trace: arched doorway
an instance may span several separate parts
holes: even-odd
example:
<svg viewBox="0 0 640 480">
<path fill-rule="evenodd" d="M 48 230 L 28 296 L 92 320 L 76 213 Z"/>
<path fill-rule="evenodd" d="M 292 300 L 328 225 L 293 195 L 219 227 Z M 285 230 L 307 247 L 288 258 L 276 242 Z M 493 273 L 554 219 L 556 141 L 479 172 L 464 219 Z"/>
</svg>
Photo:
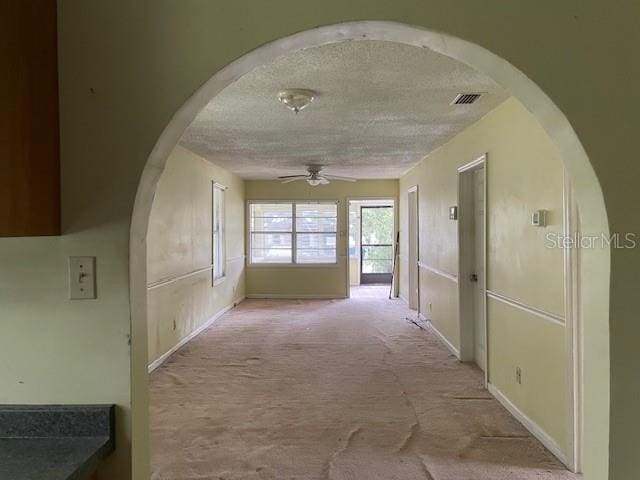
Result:
<svg viewBox="0 0 640 480">
<path fill-rule="evenodd" d="M 163 170 L 165 161 L 185 130 L 203 107 L 217 94 L 236 79 L 256 67 L 287 53 L 313 46 L 345 41 L 380 40 L 427 48 L 462 62 L 489 76 L 516 97 L 534 115 L 558 148 L 573 184 L 576 200 L 581 210 L 581 223 L 585 231 L 608 232 L 606 212 L 600 187 L 585 152 L 564 115 L 534 83 L 509 63 L 481 47 L 447 35 L 391 22 L 353 22 L 318 28 L 293 35 L 260 47 L 230 64 L 207 81 L 174 116 L 157 142 L 146 164 L 139 186 L 132 221 L 130 242 L 131 256 L 130 282 L 132 311 L 132 395 L 134 474 L 144 478 L 148 459 L 147 416 L 146 321 L 146 230 L 156 184 Z M 578 307 L 584 324 L 598 325 L 600 330 L 608 328 L 609 250 L 604 248 L 600 250 L 587 250 L 581 255 L 582 271 L 589 272 L 589 277 L 580 278 L 585 294 L 580 297 Z M 586 438 L 584 443 L 599 445 L 608 433 L 608 424 L 595 420 L 596 424 L 587 426 L 587 430 L 600 432 L 598 438 Z M 595 341 L 601 350 L 607 348 L 607 339 L 586 338 L 584 356 L 597 355 L 591 349 Z M 608 391 L 608 378 L 593 377 L 586 371 L 585 384 L 596 383 L 600 389 Z M 593 402 L 600 409 L 608 409 L 608 402 Z M 585 409 L 590 409 L 591 398 L 588 393 L 585 397 Z M 608 413 L 599 411 L 595 418 L 606 418 Z M 601 292 L 597 297 L 588 293 L 594 291 Z"/>
</svg>

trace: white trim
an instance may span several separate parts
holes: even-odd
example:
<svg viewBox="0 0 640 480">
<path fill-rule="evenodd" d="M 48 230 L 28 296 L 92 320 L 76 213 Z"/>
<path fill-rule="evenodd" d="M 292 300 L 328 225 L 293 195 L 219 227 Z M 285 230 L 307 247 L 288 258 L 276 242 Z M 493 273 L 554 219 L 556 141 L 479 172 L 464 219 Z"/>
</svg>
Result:
<svg viewBox="0 0 640 480">
<path fill-rule="evenodd" d="M 488 390 L 504 408 L 508 410 L 511 415 L 515 418 L 559 460 L 566 466 L 569 467 L 566 457 L 559 445 L 538 425 L 526 415 L 514 404 L 494 385 L 489 382 Z"/>
<path fill-rule="evenodd" d="M 205 272 L 211 271 L 213 269 L 213 265 L 207 265 L 186 273 L 177 275 L 170 276 L 151 283 L 147 284 L 147 290 L 151 290 L 165 285 L 173 283 L 177 281 Z"/>
<path fill-rule="evenodd" d="M 345 296 L 330 294 L 265 294 L 256 293 L 252 294 L 247 294 L 246 297 L 248 299 L 345 299 Z"/>
<path fill-rule="evenodd" d="M 571 471 L 581 472 L 582 466 L 582 384 L 581 331 L 578 313 L 579 289 L 578 264 L 578 251 L 573 248 L 565 248 L 563 252 L 564 258 L 564 281 L 566 340 L 568 407 L 569 412 L 567 426 L 569 434 L 568 459 Z M 577 209 L 573 196 L 572 186 L 566 169 L 564 170 L 563 207 L 563 232 L 566 239 L 579 230 L 576 224 L 578 220 Z"/>
<path fill-rule="evenodd" d="M 486 153 L 472 161 L 457 168 L 457 171 L 460 173 L 477 168 L 484 164 L 486 160 L 487 155 Z"/>
<path fill-rule="evenodd" d="M 408 300 L 402 295 L 400 294 L 399 293 L 398 298 L 408 305 L 409 304 Z"/>
<path fill-rule="evenodd" d="M 449 280 L 457 284 L 458 282 L 458 278 L 456 275 L 450 274 L 434 267 L 428 265 L 423 262 L 419 261 L 418 262 L 418 266 L 429 271 Z"/>
<path fill-rule="evenodd" d="M 243 301 L 246 297 L 240 297 L 233 301 L 233 303 L 224 307 L 210 318 L 202 325 L 182 339 L 173 347 L 148 365 L 148 372 L 150 373 L 156 369 L 161 365 L 174 353 L 191 340 L 197 336 L 213 324 L 220 317 Z"/>
<path fill-rule="evenodd" d="M 213 269 L 213 265 L 207 265 L 183 274 L 169 276 L 161 279 L 147 284 L 147 290 L 151 290 L 159 287 L 173 283 L 180 280 L 194 276 L 201 273 L 210 271 Z M 234 257 L 226 260 L 227 264 L 237 261 L 246 259 L 245 254 L 240 256 Z M 216 280 L 220 280 L 226 278 L 226 273 L 222 278 Z"/>
<path fill-rule="evenodd" d="M 430 330 L 430 331 L 434 333 L 439 340 L 456 356 L 456 358 L 460 359 L 460 352 L 433 324 L 431 320 L 426 319 L 423 314 L 419 314 L 419 318 L 426 320 L 426 324 Z"/>
<path fill-rule="evenodd" d="M 494 292 L 490 290 L 486 290 L 487 297 L 496 300 L 520 310 L 536 316 L 563 327 L 565 327 L 565 320 L 562 316 L 542 310 L 532 306 L 523 303 L 519 301 Z"/>
</svg>

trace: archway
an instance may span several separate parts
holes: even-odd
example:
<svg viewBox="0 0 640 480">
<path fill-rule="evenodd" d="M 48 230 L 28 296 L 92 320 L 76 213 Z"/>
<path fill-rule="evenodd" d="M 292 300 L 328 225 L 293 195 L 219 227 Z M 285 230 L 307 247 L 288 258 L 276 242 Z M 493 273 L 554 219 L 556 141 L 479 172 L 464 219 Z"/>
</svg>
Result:
<svg viewBox="0 0 640 480">
<path fill-rule="evenodd" d="M 287 53 L 314 46 L 345 41 L 376 40 L 400 43 L 429 49 L 462 62 L 487 75 L 510 92 L 534 115 L 557 147 L 572 181 L 576 199 L 581 211 L 581 225 L 585 231 L 609 233 L 604 200 L 597 179 L 584 150 L 565 116 L 538 86 L 508 62 L 479 46 L 451 36 L 393 22 L 352 22 L 317 28 L 278 40 L 256 49 L 233 62 L 209 79 L 176 113 L 159 138 L 147 162 L 138 187 L 131 226 L 130 243 L 131 342 L 132 348 L 131 383 L 134 478 L 147 478 L 148 432 L 146 296 L 146 231 L 156 184 L 163 170 L 165 161 L 185 130 L 208 101 L 235 80 L 256 67 Z M 608 331 L 609 248 L 597 250 L 585 250 L 581 257 L 582 267 L 580 280 L 584 293 L 579 300 L 582 324 L 594 326 L 593 331 Z M 585 410 L 588 423 L 584 430 L 600 433 L 598 437 L 585 437 L 587 452 L 599 452 L 604 462 L 608 462 L 608 452 L 600 446 L 608 444 L 608 423 L 602 420 L 608 418 L 608 402 L 594 396 L 598 390 L 608 392 L 609 378 L 585 372 Z M 585 358 L 589 363 L 607 361 L 598 371 L 608 371 L 608 337 L 600 338 L 589 328 L 584 331 Z M 602 351 L 607 352 L 606 359 L 602 358 Z"/>
</svg>

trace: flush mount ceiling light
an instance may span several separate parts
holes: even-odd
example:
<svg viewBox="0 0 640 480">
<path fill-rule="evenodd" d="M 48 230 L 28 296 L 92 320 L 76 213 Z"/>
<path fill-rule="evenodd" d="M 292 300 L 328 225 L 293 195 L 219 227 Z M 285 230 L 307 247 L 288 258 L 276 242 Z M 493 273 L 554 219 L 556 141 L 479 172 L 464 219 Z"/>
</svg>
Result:
<svg viewBox="0 0 640 480">
<path fill-rule="evenodd" d="M 308 106 L 314 99 L 316 95 L 316 92 L 306 89 L 289 89 L 281 91 L 278 95 L 278 100 L 291 110 L 297 113 Z"/>
</svg>

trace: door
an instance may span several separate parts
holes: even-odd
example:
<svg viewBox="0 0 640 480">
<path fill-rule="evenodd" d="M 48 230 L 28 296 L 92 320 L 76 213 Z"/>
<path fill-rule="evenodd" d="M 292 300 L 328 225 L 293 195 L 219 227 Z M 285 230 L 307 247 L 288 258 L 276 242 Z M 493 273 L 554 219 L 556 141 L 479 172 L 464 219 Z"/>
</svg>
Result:
<svg viewBox="0 0 640 480">
<path fill-rule="evenodd" d="M 473 197 L 473 258 L 472 262 L 474 279 L 473 286 L 473 317 L 474 339 L 474 356 L 475 362 L 484 372 L 486 359 L 485 348 L 486 339 L 485 330 L 485 258 L 485 204 L 484 167 L 472 171 L 473 179 Z"/>
<path fill-rule="evenodd" d="M 459 169 L 458 196 L 458 231 L 459 259 L 458 272 L 460 335 L 460 359 L 465 362 L 475 362 L 485 373 L 485 381 L 487 381 L 487 332 L 485 314 L 486 307 L 485 270 L 485 230 L 486 154 Z"/>
<path fill-rule="evenodd" d="M 408 252 L 409 296 L 408 300 L 409 308 L 416 310 L 419 304 L 418 253 L 418 244 L 419 240 L 418 233 L 418 194 L 417 187 L 414 188 L 408 192 Z"/>
<path fill-rule="evenodd" d="M 392 279 L 393 257 L 393 233 L 394 229 L 393 206 L 361 206 L 360 233 L 361 244 L 360 267 L 360 284 L 390 284 Z"/>
</svg>

